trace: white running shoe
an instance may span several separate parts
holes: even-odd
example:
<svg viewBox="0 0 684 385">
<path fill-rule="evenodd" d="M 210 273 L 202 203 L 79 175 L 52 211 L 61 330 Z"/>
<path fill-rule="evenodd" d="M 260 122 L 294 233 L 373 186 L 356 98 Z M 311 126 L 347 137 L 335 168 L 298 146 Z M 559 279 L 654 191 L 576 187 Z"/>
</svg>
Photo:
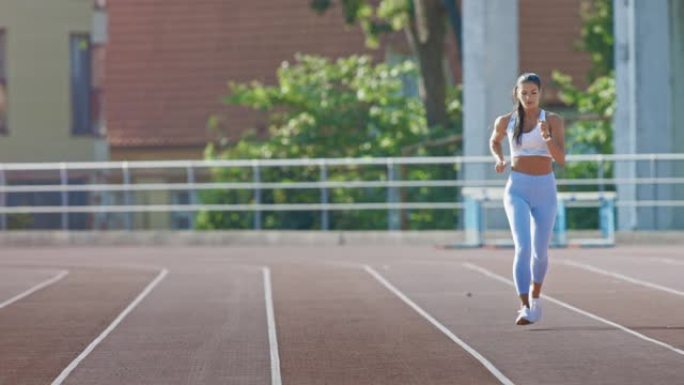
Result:
<svg viewBox="0 0 684 385">
<path fill-rule="evenodd" d="M 530 298 L 530 303 L 529 316 L 528 320 L 533 323 L 535 322 L 539 322 L 541 320 L 542 316 L 542 306 L 540 298 Z"/>
<path fill-rule="evenodd" d="M 518 316 L 516 320 L 516 325 L 527 325 L 533 323 L 530 318 L 531 318 L 531 309 L 525 306 L 523 306 L 518 312 Z"/>
</svg>

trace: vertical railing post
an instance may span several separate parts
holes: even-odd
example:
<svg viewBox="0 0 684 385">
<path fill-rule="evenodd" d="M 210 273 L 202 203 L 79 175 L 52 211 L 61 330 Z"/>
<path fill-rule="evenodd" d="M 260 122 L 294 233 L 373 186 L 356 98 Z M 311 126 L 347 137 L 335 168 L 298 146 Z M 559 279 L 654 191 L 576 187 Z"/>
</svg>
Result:
<svg viewBox="0 0 684 385">
<path fill-rule="evenodd" d="M 321 230 L 327 231 L 330 227 L 329 220 L 329 212 L 327 206 L 329 203 L 329 194 L 327 186 L 325 185 L 328 181 L 327 168 L 325 160 L 321 160 L 320 165 L 320 181 L 323 185 L 321 186 L 320 193 L 321 204 L 323 205 L 321 212 Z"/>
<path fill-rule="evenodd" d="M 392 185 L 396 178 L 396 166 L 392 159 L 388 159 L 387 164 L 387 179 L 388 183 L 387 190 L 387 200 L 389 205 L 395 204 L 399 202 L 399 193 L 398 188 Z M 389 207 L 387 220 L 388 224 L 388 230 L 400 230 L 400 213 L 399 209 L 395 208 Z"/>
<path fill-rule="evenodd" d="M 600 180 L 599 187 L 598 185 L 600 207 L 599 212 L 599 225 L 603 235 L 605 239 L 606 233 L 604 230 L 604 219 L 605 221 L 604 207 L 603 209 L 605 199 L 607 199 L 602 195 L 605 190 L 604 185 L 604 159 L 603 155 L 598 155 L 598 177 Z"/>
<path fill-rule="evenodd" d="M 552 245 L 559 247 L 566 247 L 568 242 L 567 237 L 567 228 L 566 209 L 565 200 L 561 198 L 557 198 L 557 212 L 556 219 L 554 223 L 552 239 Z"/>
<path fill-rule="evenodd" d="M 104 209 L 109 199 L 111 191 L 107 190 L 105 191 L 95 191 L 90 194 L 92 194 L 90 199 L 98 203 L 101 209 L 103 209 L 101 213 L 96 213 L 92 214 L 93 218 L 91 230 L 99 230 L 109 228 L 109 214 Z M 108 183 L 103 170 L 96 170 L 92 179 L 97 185 Z"/>
<path fill-rule="evenodd" d="M 62 209 L 61 216 L 61 224 L 62 230 L 69 230 L 69 216 L 68 212 L 69 200 L 67 188 L 68 188 L 68 171 L 65 163 L 60 163 L 60 174 L 61 196 L 61 205 Z"/>
<path fill-rule="evenodd" d="M 483 236 L 484 229 L 483 214 L 484 209 L 481 200 L 473 196 L 468 195 L 463 198 L 464 205 L 463 216 L 465 243 L 467 246 L 476 247 L 482 246 L 484 241 Z"/>
<path fill-rule="evenodd" d="M 131 179 L 129 167 L 128 162 L 124 161 L 122 165 L 122 172 L 124 187 L 124 206 L 130 206 L 132 203 L 131 190 L 130 192 Z M 133 213 L 128 208 L 125 214 L 125 226 L 126 230 L 132 230 L 133 226 L 133 219 L 132 217 Z"/>
<path fill-rule="evenodd" d="M 187 166 L 186 173 L 188 188 L 188 195 L 189 205 L 193 205 L 197 204 L 197 193 L 195 183 L 196 182 L 194 168 L 192 164 Z M 198 211 L 189 211 L 190 219 L 190 229 L 195 229 L 195 214 Z"/>
<path fill-rule="evenodd" d="M 254 160 L 252 164 L 253 172 L 253 183 L 255 184 L 254 191 L 254 203 L 256 206 L 260 206 L 262 202 L 262 197 L 260 185 L 261 181 L 260 171 L 260 167 L 258 161 Z M 262 230 L 262 214 L 260 209 L 255 208 L 254 213 L 254 220 L 253 224 L 254 230 Z"/>
<path fill-rule="evenodd" d="M 465 213 L 466 211 L 465 206 L 463 206 L 456 217 L 455 226 L 456 229 L 465 229 Z M 457 157 L 454 166 L 456 171 L 455 180 L 462 180 L 461 177 L 463 170 L 463 164 L 461 156 Z M 463 201 L 462 192 L 463 186 L 456 186 L 454 191 L 455 195 L 455 202 L 457 203 Z"/>
<path fill-rule="evenodd" d="M 615 207 L 615 201 L 613 198 L 609 198 L 603 197 L 600 201 L 599 215 L 600 219 L 600 227 L 602 236 L 609 244 L 613 244 L 615 240 L 615 219 L 614 215 Z"/>
</svg>

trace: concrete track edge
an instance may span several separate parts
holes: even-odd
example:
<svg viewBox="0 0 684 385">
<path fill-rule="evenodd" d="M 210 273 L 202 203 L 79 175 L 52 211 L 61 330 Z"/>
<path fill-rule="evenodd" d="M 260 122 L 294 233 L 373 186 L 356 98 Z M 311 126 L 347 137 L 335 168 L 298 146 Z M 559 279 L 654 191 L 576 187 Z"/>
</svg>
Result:
<svg viewBox="0 0 684 385">
<path fill-rule="evenodd" d="M 160 246 L 167 245 L 190 246 L 281 246 L 285 245 L 300 246 L 373 246 L 406 245 L 447 246 L 463 242 L 464 236 L 461 231 L 270 231 L 162 231 L 137 230 L 133 231 L 5 231 L 0 234 L 0 246 L 8 247 L 47 246 Z M 684 244 L 684 231 L 641 231 L 637 232 L 616 232 L 616 245 L 663 245 Z M 494 240 L 510 240 L 508 233 L 503 231 L 489 233 Z M 571 231 L 569 238 L 573 236 Z"/>
</svg>

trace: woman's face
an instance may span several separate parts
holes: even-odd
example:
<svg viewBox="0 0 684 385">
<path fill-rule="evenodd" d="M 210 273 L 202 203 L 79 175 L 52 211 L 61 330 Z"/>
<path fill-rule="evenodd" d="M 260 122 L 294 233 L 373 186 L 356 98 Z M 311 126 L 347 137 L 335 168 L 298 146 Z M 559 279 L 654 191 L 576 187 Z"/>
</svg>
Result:
<svg viewBox="0 0 684 385">
<path fill-rule="evenodd" d="M 541 91 L 537 85 L 533 82 L 524 82 L 519 84 L 517 88 L 517 97 L 518 99 L 525 109 L 534 108 L 540 107 L 539 106 Z"/>
</svg>

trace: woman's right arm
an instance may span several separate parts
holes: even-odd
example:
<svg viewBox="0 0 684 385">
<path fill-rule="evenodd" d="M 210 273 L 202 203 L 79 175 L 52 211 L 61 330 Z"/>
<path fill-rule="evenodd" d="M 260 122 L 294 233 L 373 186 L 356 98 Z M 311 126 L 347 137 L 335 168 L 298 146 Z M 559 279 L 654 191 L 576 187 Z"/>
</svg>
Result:
<svg viewBox="0 0 684 385">
<path fill-rule="evenodd" d="M 506 135 L 506 128 L 508 124 L 508 119 L 505 115 L 497 118 L 494 124 L 494 129 L 490 138 L 490 150 L 492 154 L 496 160 L 496 164 L 495 169 L 497 173 L 501 173 L 505 170 L 506 166 L 506 162 L 503 153 L 502 146 L 502 142 Z"/>
</svg>

